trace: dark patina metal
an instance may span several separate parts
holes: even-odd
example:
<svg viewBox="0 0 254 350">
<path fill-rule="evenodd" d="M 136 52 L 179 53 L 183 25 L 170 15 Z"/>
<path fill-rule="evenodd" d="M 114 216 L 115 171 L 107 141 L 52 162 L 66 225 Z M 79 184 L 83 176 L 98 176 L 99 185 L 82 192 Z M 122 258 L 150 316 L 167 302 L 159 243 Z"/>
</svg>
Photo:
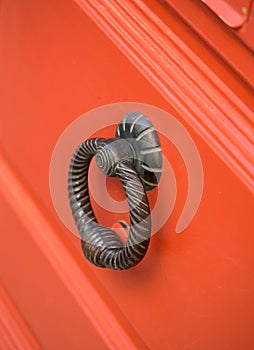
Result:
<svg viewBox="0 0 254 350">
<path fill-rule="evenodd" d="M 117 128 L 115 138 L 110 139 L 96 138 L 87 140 L 78 147 L 71 160 L 68 179 L 68 189 L 70 204 L 75 222 L 80 234 L 83 252 L 89 261 L 98 266 L 121 270 L 135 266 L 142 260 L 148 248 L 151 232 L 151 225 L 150 210 L 146 192 L 156 187 L 160 179 L 162 168 L 162 155 L 159 140 L 157 134 L 148 118 L 139 112 L 130 112 L 122 119 Z M 88 172 L 90 161 L 95 155 L 97 166 L 107 176 L 116 176 L 120 179 L 127 196 L 130 212 L 130 224 L 128 241 L 124 244 L 114 231 L 99 224 L 96 219 L 90 201 L 88 189 Z"/>
</svg>

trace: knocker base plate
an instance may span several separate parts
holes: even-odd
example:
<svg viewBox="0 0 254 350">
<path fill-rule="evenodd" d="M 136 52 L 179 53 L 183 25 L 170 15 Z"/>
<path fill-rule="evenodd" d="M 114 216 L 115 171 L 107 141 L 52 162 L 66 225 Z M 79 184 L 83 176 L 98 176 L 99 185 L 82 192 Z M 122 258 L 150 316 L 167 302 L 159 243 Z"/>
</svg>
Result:
<svg viewBox="0 0 254 350">
<path fill-rule="evenodd" d="M 155 188 L 158 184 L 160 180 L 162 169 L 162 153 L 158 136 L 151 122 L 146 116 L 139 112 L 131 112 L 126 114 L 119 124 L 116 130 L 116 137 L 127 139 L 132 145 L 135 151 L 134 165 L 146 191 L 149 191 Z"/>
</svg>

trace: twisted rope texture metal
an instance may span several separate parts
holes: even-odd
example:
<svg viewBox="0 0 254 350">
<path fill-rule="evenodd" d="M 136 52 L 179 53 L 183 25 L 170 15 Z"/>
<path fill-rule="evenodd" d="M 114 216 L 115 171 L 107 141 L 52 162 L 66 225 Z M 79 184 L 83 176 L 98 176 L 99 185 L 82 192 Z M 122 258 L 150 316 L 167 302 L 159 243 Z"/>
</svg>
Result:
<svg viewBox="0 0 254 350">
<path fill-rule="evenodd" d="M 86 258 L 95 265 L 101 267 L 105 267 L 118 270 L 128 269 L 138 264 L 143 258 L 148 248 L 151 234 L 150 209 L 146 194 L 140 179 L 132 163 L 128 162 L 121 162 L 116 165 L 116 175 L 120 180 L 126 193 L 130 210 L 130 227 L 128 239 L 125 246 L 114 231 L 106 227 L 100 225 L 97 221 L 90 202 L 88 187 L 88 171 L 90 162 L 92 158 L 105 144 L 106 139 L 94 138 L 83 142 L 76 150 L 71 160 L 68 178 L 68 189 L 70 205 L 75 222 L 81 237 L 81 241 L 82 249 Z"/>
</svg>

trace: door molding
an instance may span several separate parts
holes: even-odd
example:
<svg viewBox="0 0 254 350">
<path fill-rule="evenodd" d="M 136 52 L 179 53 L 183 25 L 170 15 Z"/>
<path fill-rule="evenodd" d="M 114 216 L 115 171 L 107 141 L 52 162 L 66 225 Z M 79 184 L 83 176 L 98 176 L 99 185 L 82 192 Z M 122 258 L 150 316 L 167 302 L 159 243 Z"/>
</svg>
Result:
<svg viewBox="0 0 254 350">
<path fill-rule="evenodd" d="M 168 25 L 155 14 L 142 0 L 127 0 L 123 2 L 119 0 L 75 0 L 89 16 L 117 46 L 134 65 L 189 124 L 210 146 L 251 191 L 254 192 L 254 175 L 253 154 L 254 150 L 253 141 L 254 137 L 253 112 L 242 99 L 233 92 L 229 85 L 218 76 L 194 50 L 179 37 L 172 26 Z"/>
</svg>

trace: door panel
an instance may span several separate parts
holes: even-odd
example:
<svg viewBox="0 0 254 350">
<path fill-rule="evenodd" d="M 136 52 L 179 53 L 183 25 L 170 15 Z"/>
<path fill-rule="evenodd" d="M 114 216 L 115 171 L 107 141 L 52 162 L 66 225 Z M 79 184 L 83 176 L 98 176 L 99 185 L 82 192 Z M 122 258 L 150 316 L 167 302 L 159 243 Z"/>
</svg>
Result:
<svg viewBox="0 0 254 350">
<path fill-rule="evenodd" d="M 34 2 L 27 0 L 20 2 L 1 1 L 1 88 L 0 101 L 1 201 L 1 282 L 39 345 L 44 349 L 123 348 L 180 349 L 229 349 L 250 348 L 254 341 L 251 329 L 254 312 L 253 296 L 254 286 L 252 277 L 254 236 L 253 199 L 252 193 L 197 133 L 194 126 L 186 123 L 172 99 L 170 104 L 132 64 L 73 0 Z M 153 236 L 149 250 L 141 264 L 127 271 L 114 271 L 96 268 L 84 259 L 79 240 L 64 227 L 53 208 L 48 183 L 50 160 L 57 140 L 66 127 L 82 114 L 101 105 L 126 101 L 136 101 L 154 105 L 167 111 L 183 124 L 195 142 L 201 157 L 204 173 L 204 191 L 199 209 L 193 221 L 181 235 L 175 235 L 175 227 L 182 210 L 188 189 L 186 172 L 180 155 L 169 141 L 161 136 L 162 150 L 174 169 L 178 186 L 177 200 L 173 213 L 159 232 Z M 95 208 L 100 222 L 106 221 L 99 208 Z M 156 201 L 156 192 L 149 194 L 150 202 Z M 115 132 L 113 127 L 107 130 L 108 134 Z"/>
</svg>

